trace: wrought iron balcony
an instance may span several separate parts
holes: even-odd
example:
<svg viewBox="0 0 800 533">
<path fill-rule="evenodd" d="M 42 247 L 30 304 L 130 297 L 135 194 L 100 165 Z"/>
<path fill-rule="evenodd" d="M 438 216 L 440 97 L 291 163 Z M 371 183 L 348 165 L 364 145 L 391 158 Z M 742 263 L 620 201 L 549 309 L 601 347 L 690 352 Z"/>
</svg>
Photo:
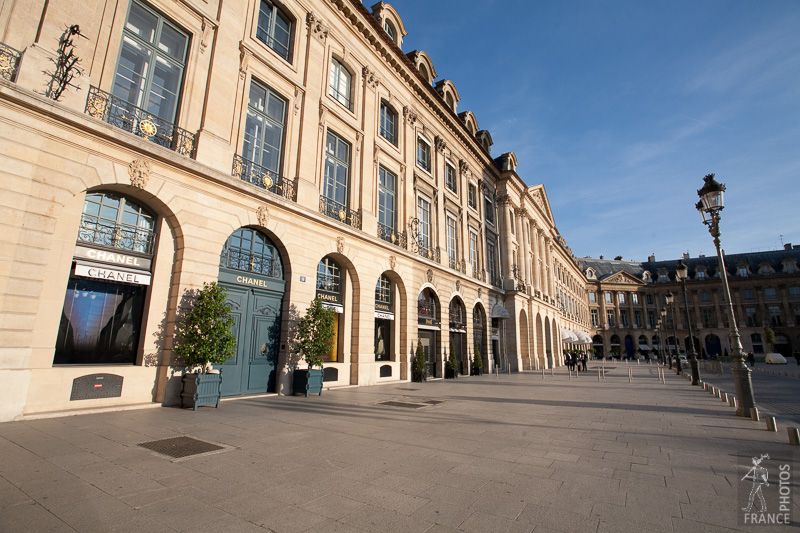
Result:
<svg viewBox="0 0 800 533">
<path fill-rule="evenodd" d="M 154 235 L 153 231 L 147 228 L 117 224 L 111 221 L 102 220 L 95 216 L 84 214 L 81 219 L 77 241 L 96 244 L 133 252 L 152 255 L 153 251 Z"/>
<path fill-rule="evenodd" d="M 283 275 L 280 261 L 261 254 L 246 253 L 240 250 L 234 249 L 223 250 L 220 260 L 220 265 L 229 268 L 259 274 L 270 277 L 282 279 Z"/>
<path fill-rule="evenodd" d="M 477 269 L 473 267 L 472 272 L 472 276 L 476 279 L 485 282 L 486 280 L 486 274 L 485 270 L 481 269 Z"/>
<path fill-rule="evenodd" d="M 383 240 L 391 243 L 404 249 L 407 249 L 407 237 L 406 233 L 401 233 L 397 232 L 391 227 L 378 223 L 377 236 Z"/>
<path fill-rule="evenodd" d="M 292 201 L 296 201 L 296 186 L 295 182 L 277 174 L 273 174 L 270 170 L 244 158 L 238 155 L 234 155 L 232 170 L 232 175 L 239 178 L 244 181 L 265 189 L 270 192 L 286 198 Z"/>
<path fill-rule="evenodd" d="M 144 110 L 122 99 L 91 86 L 89 90 L 85 111 L 90 116 L 167 148 L 187 157 L 193 157 L 196 146 L 196 135 Z"/>
<path fill-rule="evenodd" d="M 449 257 L 449 267 L 459 272 L 466 274 L 466 264 L 464 260 L 460 260 L 453 258 Z"/>
<path fill-rule="evenodd" d="M 0 77 L 9 81 L 15 81 L 16 74 L 18 69 L 19 61 L 22 53 L 0 42 Z"/>
<path fill-rule="evenodd" d="M 441 256 L 439 248 L 435 248 L 422 242 L 416 241 L 412 241 L 412 248 L 421 256 L 434 261 L 441 264 Z"/>
<path fill-rule="evenodd" d="M 324 196 L 320 196 L 319 209 L 322 214 L 358 229 L 362 228 L 361 216 L 359 212 L 352 210 L 348 207 Z"/>
<path fill-rule="evenodd" d="M 492 276 L 492 285 L 498 288 L 502 288 L 502 277 L 498 277 Z"/>
<path fill-rule="evenodd" d="M 440 263 L 441 262 L 440 249 L 432 247 L 428 238 L 426 232 L 420 230 L 420 220 L 416 218 L 412 218 L 409 223 L 409 234 L 412 251 L 416 252 L 421 256 Z"/>
</svg>

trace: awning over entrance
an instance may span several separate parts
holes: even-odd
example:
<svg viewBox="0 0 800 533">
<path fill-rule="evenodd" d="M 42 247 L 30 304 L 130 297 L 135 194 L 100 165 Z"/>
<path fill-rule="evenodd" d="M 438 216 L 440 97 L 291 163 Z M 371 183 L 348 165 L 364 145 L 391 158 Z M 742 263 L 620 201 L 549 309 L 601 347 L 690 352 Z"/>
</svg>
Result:
<svg viewBox="0 0 800 533">
<path fill-rule="evenodd" d="M 644 344 L 640 344 L 639 347 L 640 350 L 645 351 L 649 351 L 650 349 L 650 347 L 648 345 Z"/>
<path fill-rule="evenodd" d="M 499 304 L 495 304 L 492 309 L 492 313 L 491 317 L 500 319 L 511 318 L 507 310 L 503 306 Z"/>
<path fill-rule="evenodd" d="M 573 329 L 573 333 L 577 336 L 579 340 L 578 342 L 582 344 L 591 344 L 592 340 L 590 336 L 586 333 L 582 331 L 574 330 Z"/>
<path fill-rule="evenodd" d="M 567 342 L 579 342 L 578 338 L 572 330 L 566 329 L 561 329 L 561 340 Z"/>
</svg>

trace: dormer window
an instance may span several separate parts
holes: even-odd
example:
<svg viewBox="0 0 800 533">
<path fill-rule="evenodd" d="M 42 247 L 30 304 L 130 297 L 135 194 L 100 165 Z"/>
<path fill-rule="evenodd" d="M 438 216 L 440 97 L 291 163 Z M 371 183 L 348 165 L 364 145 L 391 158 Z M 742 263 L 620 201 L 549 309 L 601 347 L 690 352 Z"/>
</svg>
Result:
<svg viewBox="0 0 800 533">
<path fill-rule="evenodd" d="M 705 280 L 706 278 L 706 274 L 705 270 L 698 270 L 696 273 L 696 279 L 699 280 Z"/>
<path fill-rule="evenodd" d="M 393 42 L 397 43 L 397 33 L 394 27 L 390 21 L 387 18 L 384 22 L 384 29 L 389 37 Z"/>
<path fill-rule="evenodd" d="M 430 76 L 426 67 L 423 63 L 418 64 L 418 69 L 422 76 L 426 81 L 430 82 Z"/>
<path fill-rule="evenodd" d="M 743 278 L 748 276 L 748 271 L 747 266 L 739 266 L 737 269 L 738 276 Z"/>
<path fill-rule="evenodd" d="M 667 279 L 667 275 L 665 272 L 661 272 L 658 276 L 658 281 L 661 283 L 665 283 L 669 280 Z"/>
</svg>

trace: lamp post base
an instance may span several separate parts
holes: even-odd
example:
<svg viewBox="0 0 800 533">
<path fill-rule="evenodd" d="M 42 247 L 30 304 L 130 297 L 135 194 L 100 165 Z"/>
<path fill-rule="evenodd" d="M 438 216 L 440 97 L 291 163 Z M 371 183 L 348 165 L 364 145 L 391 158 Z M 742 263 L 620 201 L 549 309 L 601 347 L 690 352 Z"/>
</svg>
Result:
<svg viewBox="0 0 800 533">
<path fill-rule="evenodd" d="M 750 417 L 750 409 L 756 407 L 751 378 L 751 370 L 747 367 L 742 358 L 737 358 L 734 364 L 732 371 L 734 378 L 735 385 L 738 403 L 736 415 L 743 417 Z"/>
<path fill-rule="evenodd" d="M 691 362 L 692 381 L 692 385 L 698 386 L 700 379 L 699 372 L 699 366 L 696 357 L 692 357 Z"/>
</svg>

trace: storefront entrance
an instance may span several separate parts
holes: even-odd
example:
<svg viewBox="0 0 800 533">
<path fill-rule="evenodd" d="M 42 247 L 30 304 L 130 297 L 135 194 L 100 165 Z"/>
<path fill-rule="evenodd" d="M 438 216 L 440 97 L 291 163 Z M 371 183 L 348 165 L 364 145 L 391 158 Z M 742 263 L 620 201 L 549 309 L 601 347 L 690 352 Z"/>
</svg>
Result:
<svg viewBox="0 0 800 533">
<path fill-rule="evenodd" d="M 431 378 L 436 377 L 436 337 L 437 331 L 431 330 L 423 330 L 418 330 L 419 343 L 422 345 L 425 356 L 426 364 L 426 376 Z"/>
</svg>

